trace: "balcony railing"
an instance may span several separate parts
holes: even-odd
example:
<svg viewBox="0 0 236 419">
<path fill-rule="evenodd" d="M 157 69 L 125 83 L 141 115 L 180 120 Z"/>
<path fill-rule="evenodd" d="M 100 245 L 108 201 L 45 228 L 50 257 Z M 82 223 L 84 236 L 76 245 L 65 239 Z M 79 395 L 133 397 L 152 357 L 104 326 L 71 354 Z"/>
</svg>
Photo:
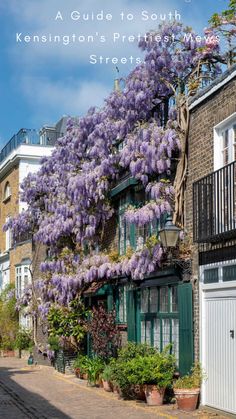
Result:
<svg viewBox="0 0 236 419">
<path fill-rule="evenodd" d="M 207 242 L 216 242 L 224 239 L 236 237 L 236 162 L 234 162 L 204 177 L 193 184 L 193 235 L 194 241 L 202 243 Z"/>
<path fill-rule="evenodd" d="M 18 133 L 14 135 L 2 149 L 0 153 L 0 164 L 11 152 L 22 144 L 29 145 L 35 145 L 52 146 L 56 143 L 54 142 L 62 135 L 56 131 L 50 130 L 46 130 L 42 133 L 40 133 L 36 130 L 32 129 L 21 129 Z"/>
</svg>

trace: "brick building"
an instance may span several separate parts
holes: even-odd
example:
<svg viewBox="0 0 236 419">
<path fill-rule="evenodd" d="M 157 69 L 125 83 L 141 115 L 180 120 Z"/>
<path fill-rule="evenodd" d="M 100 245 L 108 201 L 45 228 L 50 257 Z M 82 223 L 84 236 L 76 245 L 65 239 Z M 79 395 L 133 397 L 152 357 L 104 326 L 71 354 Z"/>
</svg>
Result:
<svg viewBox="0 0 236 419">
<path fill-rule="evenodd" d="M 0 153 L 0 232 L 0 290 L 2 290 L 10 283 L 15 284 L 17 297 L 21 295 L 25 287 L 31 280 L 30 268 L 32 261 L 32 243 L 30 237 L 23 237 L 22 241 L 13 246 L 11 236 L 11 230 L 3 232 L 3 226 L 9 218 L 19 213 L 24 210 L 26 204 L 20 200 L 19 195 L 21 183 L 27 174 L 36 172 L 40 166 L 40 161 L 43 156 L 49 156 L 53 148 L 56 138 L 65 132 L 65 117 L 54 127 L 44 127 L 38 132 L 34 130 L 21 129 L 3 148 Z M 20 323 L 24 326 L 30 326 L 30 318 L 24 316 L 20 312 Z"/>
<path fill-rule="evenodd" d="M 195 354 L 199 354 L 201 362 L 207 374 L 207 379 L 203 386 L 201 403 L 236 414 L 236 400 L 235 396 L 236 380 L 236 210 L 236 168 L 235 164 L 236 156 L 236 67 L 234 66 L 220 77 L 210 86 L 192 99 L 190 106 L 191 115 L 189 137 L 188 174 L 185 208 L 186 229 L 193 240 L 193 267 L 192 282 L 194 286 L 194 318 Z"/>
</svg>

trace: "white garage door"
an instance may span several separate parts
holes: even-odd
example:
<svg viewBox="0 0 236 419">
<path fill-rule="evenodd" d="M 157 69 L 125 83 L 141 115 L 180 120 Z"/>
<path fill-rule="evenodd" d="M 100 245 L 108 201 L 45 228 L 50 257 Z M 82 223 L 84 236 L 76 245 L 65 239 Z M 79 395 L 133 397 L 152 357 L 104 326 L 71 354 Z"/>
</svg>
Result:
<svg viewBox="0 0 236 419">
<path fill-rule="evenodd" d="M 204 366 L 208 377 L 204 386 L 204 404 L 236 414 L 236 298 L 232 297 L 227 298 L 205 298 L 204 306 L 203 331 L 204 335 L 203 342 L 203 354 Z"/>
</svg>

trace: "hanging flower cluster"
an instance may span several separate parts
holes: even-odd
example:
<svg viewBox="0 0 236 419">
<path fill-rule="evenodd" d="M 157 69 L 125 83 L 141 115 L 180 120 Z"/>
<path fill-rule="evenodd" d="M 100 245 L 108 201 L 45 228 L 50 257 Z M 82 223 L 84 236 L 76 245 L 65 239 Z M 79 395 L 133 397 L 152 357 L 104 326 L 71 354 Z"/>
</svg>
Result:
<svg viewBox="0 0 236 419">
<path fill-rule="evenodd" d="M 12 228 L 14 239 L 18 240 L 20 235 L 29 230 L 33 233 L 35 240 L 49 247 L 51 260 L 45 261 L 41 266 L 42 278 L 37 285 L 40 292 L 42 303 L 39 308 L 42 314 L 46 315 L 51 303 L 68 304 L 83 286 L 92 282 L 108 280 L 121 275 L 125 275 L 137 280 L 154 271 L 161 265 L 162 251 L 160 243 L 155 243 L 152 248 L 145 246 L 120 260 L 113 262 L 107 254 L 96 253 L 102 242 L 103 232 L 107 222 L 115 213 L 110 193 L 122 170 L 137 179 L 151 199 L 140 208 L 129 208 L 125 216 L 127 221 L 142 226 L 171 211 L 174 192 L 170 182 L 162 181 L 171 175 L 173 157 L 180 151 L 180 143 L 176 109 L 172 106 L 166 128 L 162 128 L 158 107 L 177 92 L 184 93 L 183 85 L 199 63 L 206 65 L 211 75 L 219 72 L 214 57 L 219 54 L 218 45 L 201 43 L 200 48 L 195 34 L 180 24 L 173 23 L 161 25 L 158 31 L 161 41 L 156 43 L 150 33 L 150 39 L 140 41 L 139 47 L 146 52 L 145 62 L 134 69 L 127 78 L 124 91 L 113 91 L 106 100 L 103 109 L 91 109 L 85 117 L 68 120 L 66 135 L 58 141 L 51 157 L 43 159 L 41 168 L 37 174 L 27 176 L 22 185 L 22 198 L 28 205 L 28 209 L 7 224 L 5 228 Z M 116 144 L 123 140 L 123 149 L 118 151 Z M 187 30 L 192 36 L 191 42 L 184 37 Z M 169 42 L 164 41 L 164 36 L 175 35 L 175 41 L 171 36 Z M 65 248 L 70 249 L 71 254 L 63 252 Z"/>
</svg>

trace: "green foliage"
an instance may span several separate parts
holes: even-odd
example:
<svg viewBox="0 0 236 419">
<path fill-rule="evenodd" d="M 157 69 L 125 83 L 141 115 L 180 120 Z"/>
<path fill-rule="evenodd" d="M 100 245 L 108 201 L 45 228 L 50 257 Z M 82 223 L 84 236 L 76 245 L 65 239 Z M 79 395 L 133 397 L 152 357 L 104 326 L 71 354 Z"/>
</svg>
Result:
<svg viewBox="0 0 236 419">
<path fill-rule="evenodd" d="M 73 368 L 76 369 L 80 369 L 81 374 L 83 374 L 87 373 L 89 361 L 89 358 L 87 356 L 79 354 L 75 360 L 73 364 Z"/>
<path fill-rule="evenodd" d="M 174 384 L 174 388 L 181 389 L 199 388 L 201 385 L 202 381 L 206 379 L 206 376 L 201 367 L 200 363 L 195 363 L 191 370 L 191 373 L 177 379 Z"/>
<path fill-rule="evenodd" d="M 18 330 L 18 315 L 15 308 L 16 301 L 15 296 L 14 288 L 11 284 L 0 294 L 0 347 L 5 350 L 10 350 L 14 349 L 15 345 L 15 341 Z"/>
<path fill-rule="evenodd" d="M 93 385 L 95 385 L 100 376 L 104 369 L 105 365 L 102 359 L 97 357 L 91 358 L 87 356 L 82 355 L 78 355 L 77 359 L 74 361 L 73 366 L 74 369 L 79 369 L 81 374 L 87 374 L 88 376 L 88 382 Z"/>
<path fill-rule="evenodd" d="M 108 382 L 112 380 L 112 369 L 111 365 L 106 365 L 103 371 L 102 376 L 101 376 L 104 381 L 108 381 Z"/>
<path fill-rule="evenodd" d="M 145 343 L 140 343 L 128 342 L 127 345 L 121 348 L 118 353 L 118 360 L 120 361 L 124 361 L 124 362 L 134 358 L 138 356 L 145 356 L 154 355 L 159 352 L 156 348 L 152 347 Z"/>
<path fill-rule="evenodd" d="M 88 359 L 87 367 L 88 381 L 91 385 L 95 385 L 99 379 L 104 369 L 104 362 L 101 358 L 95 357 L 96 358 Z"/>
<path fill-rule="evenodd" d="M 71 301 L 69 308 L 65 307 L 52 307 L 48 315 L 49 329 L 49 337 L 62 337 L 67 338 L 70 342 L 72 346 L 79 347 L 85 336 L 86 330 L 86 322 L 89 312 L 85 307 L 81 299 L 79 298 Z"/>
<path fill-rule="evenodd" d="M 58 351 L 60 349 L 60 345 L 59 338 L 58 336 L 54 336 L 52 335 L 48 337 L 48 344 L 50 345 L 50 349 L 54 351 Z"/>
<path fill-rule="evenodd" d="M 129 343 L 125 348 L 120 351 L 117 360 L 112 360 L 110 364 L 111 370 L 111 380 L 119 386 L 124 396 L 125 395 L 129 395 L 131 389 L 136 385 L 149 384 L 154 384 L 161 388 L 165 388 L 171 384 L 173 379 L 173 375 L 175 368 L 175 360 L 174 356 L 169 354 L 169 346 L 161 353 L 154 348 L 148 346 L 148 345 Z"/>
<path fill-rule="evenodd" d="M 31 348 L 34 344 L 31 331 L 27 330 L 28 329 L 20 328 L 16 336 L 15 345 L 16 348 L 20 350 L 27 350 Z"/>
</svg>

